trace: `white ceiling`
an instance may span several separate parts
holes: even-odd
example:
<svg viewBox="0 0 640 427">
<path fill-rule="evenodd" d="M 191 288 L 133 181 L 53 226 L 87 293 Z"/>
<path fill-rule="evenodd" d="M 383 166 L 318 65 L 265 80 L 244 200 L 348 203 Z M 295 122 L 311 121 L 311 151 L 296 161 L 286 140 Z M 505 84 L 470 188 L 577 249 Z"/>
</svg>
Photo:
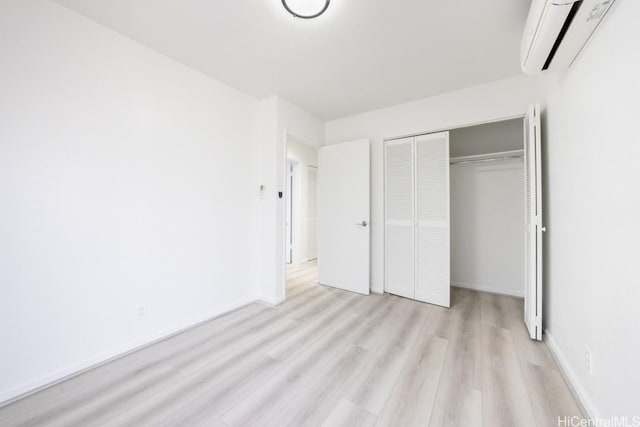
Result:
<svg viewBox="0 0 640 427">
<path fill-rule="evenodd" d="M 519 74 L 519 45 L 530 0 L 333 0 L 325 15 L 312 21 L 296 19 L 287 14 L 278 0 L 55 0 L 122 34 L 259 99 L 278 94 L 323 119 L 333 119 Z"/>
</svg>

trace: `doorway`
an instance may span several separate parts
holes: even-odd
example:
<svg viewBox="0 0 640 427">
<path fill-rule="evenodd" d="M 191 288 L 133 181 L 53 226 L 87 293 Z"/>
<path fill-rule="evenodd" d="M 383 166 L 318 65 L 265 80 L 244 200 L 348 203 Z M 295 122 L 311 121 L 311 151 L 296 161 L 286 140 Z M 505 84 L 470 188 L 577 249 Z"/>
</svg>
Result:
<svg viewBox="0 0 640 427">
<path fill-rule="evenodd" d="M 285 297 L 294 294 L 303 287 L 317 285 L 317 184 L 318 162 L 318 149 L 293 135 L 286 134 L 285 230 L 285 276 L 286 280 Z"/>
</svg>

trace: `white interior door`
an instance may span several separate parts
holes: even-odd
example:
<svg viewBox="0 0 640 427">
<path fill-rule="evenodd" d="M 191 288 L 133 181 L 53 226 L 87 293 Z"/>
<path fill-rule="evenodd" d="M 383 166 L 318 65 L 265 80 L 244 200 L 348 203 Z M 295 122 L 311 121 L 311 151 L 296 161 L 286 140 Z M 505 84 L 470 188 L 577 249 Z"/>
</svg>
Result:
<svg viewBox="0 0 640 427">
<path fill-rule="evenodd" d="M 525 191 L 526 213 L 525 258 L 525 299 L 524 310 L 525 322 L 532 339 L 542 340 L 542 231 L 541 166 L 541 159 L 540 110 L 539 105 L 531 105 L 525 120 Z"/>
<path fill-rule="evenodd" d="M 369 294 L 370 286 L 370 234 L 369 230 L 370 212 L 370 147 L 368 139 L 325 146 L 319 148 L 318 159 L 318 189 L 317 222 L 318 230 L 318 270 L 320 283 L 326 285 L 364 294 Z"/>
<path fill-rule="evenodd" d="M 447 307 L 450 307 L 450 246 L 449 147 L 449 131 L 415 137 L 415 179 L 416 231 L 415 236 L 416 274 L 415 299 L 422 301 Z"/>
<path fill-rule="evenodd" d="M 415 263 L 414 238 L 414 150 L 414 137 L 385 142 L 385 291 L 390 293 L 408 298 L 415 299 L 415 276 L 414 267 Z"/>
</svg>

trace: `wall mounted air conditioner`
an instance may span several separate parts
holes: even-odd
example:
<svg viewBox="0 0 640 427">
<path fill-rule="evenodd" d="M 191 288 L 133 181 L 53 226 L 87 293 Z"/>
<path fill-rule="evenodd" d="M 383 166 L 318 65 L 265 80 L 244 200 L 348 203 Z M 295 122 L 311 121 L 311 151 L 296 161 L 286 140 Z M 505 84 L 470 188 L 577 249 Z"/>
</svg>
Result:
<svg viewBox="0 0 640 427">
<path fill-rule="evenodd" d="M 569 67 L 578 55 L 615 0 L 533 0 L 527 21 L 521 47 L 521 65 L 524 72 L 528 74 L 535 74 L 550 68 Z"/>
</svg>

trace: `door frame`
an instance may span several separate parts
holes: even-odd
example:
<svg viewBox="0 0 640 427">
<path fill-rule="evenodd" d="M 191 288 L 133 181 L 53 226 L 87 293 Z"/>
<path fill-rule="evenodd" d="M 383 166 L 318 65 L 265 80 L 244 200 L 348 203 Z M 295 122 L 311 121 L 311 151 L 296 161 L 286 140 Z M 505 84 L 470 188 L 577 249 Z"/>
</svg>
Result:
<svg viewBox="0 0 640 427">
<path fill-rule="evenodd" d="M 471 122 L 465 122 L 461 124 L 427 130 L 415 133 L 407 134 L 391 137 L 387 137 L 383 139 L 383 149 L 387 142 L 405 138 L 418 137 L 418 136 L 456 130 L 469 127 L 517 119 L 521 119 L 524 121 L 528 114 L 528 104 L 526 109 L 523 113 L 514 115 L 504 116 L 486 120 Z M 386 284 L 386 251 L 383 250 L 383 289 L 383 293 L 387 293 Z M 383 174 L 386 169 L 386 156 L 383 155 L 383 164 L 382 166 Z M 385 197 L 386 191 L 386 183 L 383 178 L 383 198 Z M 386 231 L 383 234 L 383 248 L 386 248 Z M 386 219 L 386 210 L 383 202 L 383 208 L 382 217 Z"/>
<path fill-rule="evenodd" d="M 297 167 L 296 162 L 287 158 L 286 173 L 286 182 L 284 195 L 285 199 L 285 264 L 293 264 L 294 258 L 294 238 L 295 226 L 297 226 L 297 222 L 294 222 L 294 214 L 296 203 L 297 194 L 296 175 Z"/>
<path fill-rule="evenodd" d="M 523 112 L 525 113 L 506 116 L 501 116 L 497 118 L 480 121 L 471 122 L 467 122 L 457 125 L 452 125 L 444 127 L 401 135 L 399 136 L 387 137 L 383 139 L 383 142 L 406 138 L 415 137 L 429 134 L 456 130 L 464 128 L 493 123 L 518 119 L 523 119 L 527 116 L 527 112 Z"/>
<path fill-rule="evenodd" d="M 305 248 L 306 252 L 306 256 L 304 261 L 308 262 L 311 261 L 317 260 L 317 197 L 316 198 L 314 220 L 316 223 L 314 232 L 315 236 L 316 247 L 314 252 L 310 254 L 309 247 L 310 236 L 309 229 L 309 199 L 309 193 L 310 195 L 309 186 L 310 179 L 309 181 L 310 172 L 312 171 L 316 174 L 315 181 L 315 187 L 314 192 L 317 196 L 317 182 L 318 166 L 307 165 L 307 189 L 306 187 L 307 195 L 307 216 L 303 219 L 305 223 L 305 227 L 307 228 L 307 247 Z"/>
</svg>

